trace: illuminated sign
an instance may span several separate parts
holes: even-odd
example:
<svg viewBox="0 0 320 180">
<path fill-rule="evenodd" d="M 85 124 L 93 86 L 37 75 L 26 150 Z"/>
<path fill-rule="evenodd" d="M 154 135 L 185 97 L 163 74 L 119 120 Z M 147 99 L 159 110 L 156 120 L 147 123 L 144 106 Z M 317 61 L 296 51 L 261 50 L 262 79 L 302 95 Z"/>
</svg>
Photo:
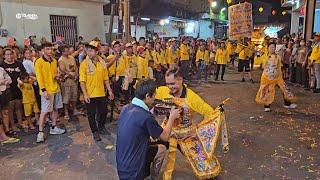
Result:
<svg viewBox="0 0 320 180">
<path fill-rule="evenodd" d="M 38 19 L 38 15 L 36 14 L 31 14 L 21 13 L 17 13 L 16 15 L 16 19 L 20 19 L 18 20 L 22 19 L 33 20 L 37 20 Z"/>
</svg>

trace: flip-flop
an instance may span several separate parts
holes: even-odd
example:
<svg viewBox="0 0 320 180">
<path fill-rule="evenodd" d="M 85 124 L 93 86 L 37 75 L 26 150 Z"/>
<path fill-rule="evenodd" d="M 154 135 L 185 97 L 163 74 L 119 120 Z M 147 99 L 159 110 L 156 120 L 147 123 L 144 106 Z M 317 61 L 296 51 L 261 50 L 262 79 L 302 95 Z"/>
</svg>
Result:
<svg viewBox="0 0 320 180">
<path fill-rule="evenodd" d="M 1 142 L 2 146 L 4 144 L 11 144 L 16 143 L 20 141 L 20 139 L 14 138 L 8 138 L 8 139 Z"/>
</svg>

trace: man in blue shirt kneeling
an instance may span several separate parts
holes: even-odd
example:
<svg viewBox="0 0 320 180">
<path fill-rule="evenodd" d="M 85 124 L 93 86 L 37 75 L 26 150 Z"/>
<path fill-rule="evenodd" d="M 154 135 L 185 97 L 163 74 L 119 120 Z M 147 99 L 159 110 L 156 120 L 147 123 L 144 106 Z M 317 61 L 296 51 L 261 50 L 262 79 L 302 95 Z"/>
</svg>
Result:
<svg viewBox="0 0 320 180">
<path fill-rule="evenodd" d="M 156 84 L 153 80 L 141 80 L 138 84 L 136 89 L 135 96 L 131 103 L 123 107 L 119 118 L 118 125 L 116 149 L 116 153 L 117 169 L 120 180 L 140 180 L 145 178 L 145 169 L 149 143 L 150 141 L 150 137 L 164 141 L 168 141 L 170 135 L 174 120 L 179 118 L 181 111 L 180 109 L 171 109 L 170 115 L 167 124 L 162 128 L 155 119 L 155 118 L 149 110 L 155 100 Z"/>
</svg>

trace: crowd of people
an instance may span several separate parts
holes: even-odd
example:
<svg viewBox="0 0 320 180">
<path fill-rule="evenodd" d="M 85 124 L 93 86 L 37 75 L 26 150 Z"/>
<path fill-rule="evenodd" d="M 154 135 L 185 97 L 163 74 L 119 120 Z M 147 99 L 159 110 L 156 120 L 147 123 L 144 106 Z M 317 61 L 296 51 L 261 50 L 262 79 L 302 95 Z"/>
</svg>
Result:
<svg viewBox="0 0 320 180">
<path fill-rule="evenodd" d="M 61 134 L 66 131 L 58 127 L 57 123 L 59 115 L 58 109 L 63 108 L 64 118 L 68 121 L 71 116 L 83 113 L 83 107 L 86 107 L 89 123 L 95 140 L 100 140 L 99 134 L 109 134 L 104 126 L 108 112 L 112 113 L 118 111 L 116 107 L 129 103 L 134 96 L 136 83 L 142 79 L 153 79 L 159 87 L 165 85 L 165 71 L 175 66 L 180 68 L 185 83 L 196 81 L 197 83 L 206 82 L 210 79 L 217 81 L 225 81 L 224 75 L 227 67 L 233 68 L 237 66 L 241 76 L 239 81 L 246 82 L 245 75 L 249 76 L 250 82 L 255 83 L 250 72 L 256 64 L 264 68 L 270 53 L 268 46 L 271 43 L 275 44 L 275 52 L 280 58 L 282 78 L 306 89 L 311 89 L 316 93 L 320 93 L 320 85 L 319 34 L 316 34 L 313 41 L 290 35 L 278 39 L 266 37 L 261 47 L 257 46 L 248 38 L 244 38 L 237 41 L 232 40 L 198 39 L 183 37 L 167 39 L 157 38 L 148 42 L 143 36 L 137 41 L 125 43 L 120 40 L 114 41 L 110 44 L 101 42 L 97 37 L 88 43 L 84 42 L 82 36 L 75 45 L 68 45 L 61 41 L 53 44 L 43 38 L 40 45 L 33 43 L 29 46 L 21 48 L 14 44 L 4 47 L 0 47 L 0 102 L 1 115 L 0 138 L 1 143 L 11 143 L 18 142 L 17 131 L 39 128 L 36 142 L 44 142 L 44 125 L 49 121 L 51 126 L 49 134 Z"/>
<path fill-rule="evenodd" d="M 137 41 L 133 40 L 125 43 L 120 40 L 115 40 L 110 44 L 101 42 L 97 37 L 86 44 L 82 38 L 73 46 L 60 41 L 53 44 L 43 38 L 40 45 L 34 44 L 21 48 L 14 44 L 0 47 L 0 108 L 1 112 L 0 139 L 2 144 L 16 143 L 20 141 L 17 131 L 30 131 L 38 132 L 35 141 L 39 143 L 45 142 L 46 125 L 49 125 L 49 135 L 60 135 L 67 131 L 59 125 L 59 118 L 63 116 L 65 120 L 71 121 L 76 115 L 86 115 L 95 141 L 101 141 L 100 135 L 110 135 L 105 126 L 107 120 L 111 121 L 114 113 L 123 106 L 119 118 L 117 137 L 117 166 L 120 179 L 142 179 L 150 174 L 150 164 L 154 159 L 159 151 L 159 146 L 153 150 L 149 144 L 150 136 L 161 140 L 160 144 L 164 145 L 165 149 L 169 149 L 169 158 L 164 174 L 165 179 L 170 179 L 174 168 L 175 152 L 179 149 L 177 145 L 178 139 L 170 135 L 175 120 L 181 116 L 181 109 L 172 108 L 166 125 L 160 126 L 151 113 L 152 105 L 155 99 L 182 98 L 188 99 L 188 108 L 206 117 L 210 117 L 215 110 L 193 91 L 185 86 L 186 83 L 206 83 L 210 81 L 225 81 L 224 76 L 227 68 L 238 68 L 240 82 L 245 82 L 247 74 L 251 83 L 255 83 L 251 72 L 256 64 L 262 71 L 260 86 L 256 96 L 256 103 L 264 105 L 265 112 L 270 112 L 272 104 L 275 98 L 275 88 L 280 87 L 284 100 L 284 107 L 290 109 L 297 107 L 297 99 L 288 87 L 287 83 L 293 83 L 295 87 L 302 87 L 315 93 L 320 93 L 320 36 L 318 32 L 312 41 L 289 35 L 279 38 L 265 37 L 264 42 L 259 45 L 246 38 L 235 40 L 196 39 L 184 37 L 167 39 L 155 38 L 149 41 L 142 37 Z M 228 149 L 227 130 L 223 131 L 225 139 L 225 149 Z"/>
</svg>

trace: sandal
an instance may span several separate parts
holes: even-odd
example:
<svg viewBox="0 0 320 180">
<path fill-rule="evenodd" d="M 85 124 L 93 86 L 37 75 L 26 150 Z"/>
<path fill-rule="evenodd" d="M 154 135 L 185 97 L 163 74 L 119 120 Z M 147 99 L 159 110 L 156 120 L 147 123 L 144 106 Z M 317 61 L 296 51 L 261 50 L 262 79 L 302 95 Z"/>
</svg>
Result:
<svg viewBox="0 0 320 180">
<path fill-rule="evenodd" d="M 16 143 L 20 141 L 20 139 L 16 138 L 8 138 L 7 140 L 1 141 L 2 146 L 3 145 L 6 144 L 11 144 Z"/>
</svg>

